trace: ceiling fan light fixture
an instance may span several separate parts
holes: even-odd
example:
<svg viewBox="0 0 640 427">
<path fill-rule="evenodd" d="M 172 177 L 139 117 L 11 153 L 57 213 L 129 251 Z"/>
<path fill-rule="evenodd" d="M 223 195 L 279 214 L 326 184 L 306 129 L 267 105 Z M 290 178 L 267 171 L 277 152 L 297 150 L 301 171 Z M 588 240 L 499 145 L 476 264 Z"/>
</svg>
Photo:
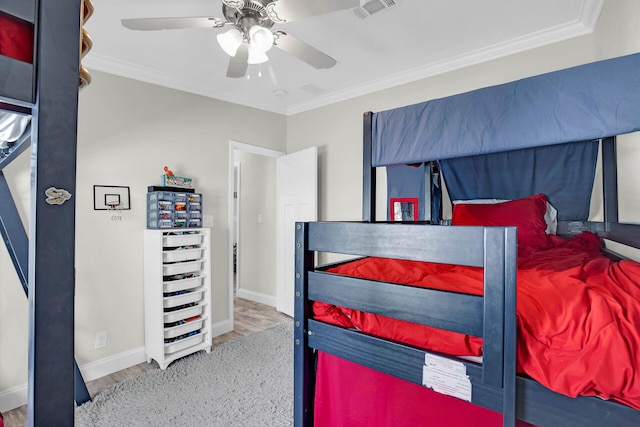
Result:
<svg viewBox="0 0 640 427">
<path fill-rule="evenodd" d="M 249 44 L 248 55 L 247 64 L 260 64 L 268 61 L 269 59 L 265 52 L 260 49 L 255 47 L 251 44 Z"/>
<path fill-rule="evenodd" d="M 249 36 L 250 44 L 263 52 L 267 52 L 271 48 L 274 43 L 274 36 L 272 32 L 268 29 L 259 25 L 255 25 L 250 28 L 249 32 Z"/>
<path fill-rule="evenodd" d="M 230 56 L 235 56 L 239 48 L 243 41 L 243 35 L 237 28 L 233 28 L 228 31 L 217 35 L 217 40 L 222 49 Z"/>
</svg>

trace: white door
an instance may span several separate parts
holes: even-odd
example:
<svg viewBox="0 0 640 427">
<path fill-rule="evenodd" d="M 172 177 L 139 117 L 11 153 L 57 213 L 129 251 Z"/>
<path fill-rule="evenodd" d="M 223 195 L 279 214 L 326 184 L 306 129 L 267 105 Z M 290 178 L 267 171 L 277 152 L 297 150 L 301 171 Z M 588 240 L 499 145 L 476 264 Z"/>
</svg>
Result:
<svg viewBox="0 0 640 427">
<path fill-rule="evenodd" d="M 317 221 L 317 147 L 312 147 L 301 151 L 277 158 L 276 170 L 277 178 L 277 214 L 276 233 L 277 267 L 276 271 L 277 289 L 277 310 L 293 317 L 294 307 L 294 277 L 295 221 Z"/>
</svg>

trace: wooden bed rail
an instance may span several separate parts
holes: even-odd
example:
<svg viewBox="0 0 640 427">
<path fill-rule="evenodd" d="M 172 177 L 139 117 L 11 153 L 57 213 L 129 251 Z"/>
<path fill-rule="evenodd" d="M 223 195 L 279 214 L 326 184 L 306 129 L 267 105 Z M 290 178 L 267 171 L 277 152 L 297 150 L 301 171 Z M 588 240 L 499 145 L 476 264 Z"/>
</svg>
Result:
<svg viewBox="0 0 640 427">
<path fill-rule="evenodd" d="M 294 422 L 296 426 L 312 426 L 314 349 L 318 349 L 418 384 L 422 384 L 422 368 L 427 352 L 313 320 L 311 303 L 316 300 L 370 312 L 385 316 L 483 337 L 483 365 L 464 362 L 473 385 L 473 402 L 504 414 L 504 426 L 515 425 L 516 353 L 516 227 L 455 227 L 413 224 L 316 222 L 296 224 L 294 361 L 295 369 L 294 392 L 295 400 Z M 393 284 L 341 276 L 324 272 L 314 265 L 314 252 L 329 252 L 348 255 L 372 256 L 484 267 L 484 297 Z M 351 345 L 345 345 L 345 340 L 350 340 Z"/>
</svg>

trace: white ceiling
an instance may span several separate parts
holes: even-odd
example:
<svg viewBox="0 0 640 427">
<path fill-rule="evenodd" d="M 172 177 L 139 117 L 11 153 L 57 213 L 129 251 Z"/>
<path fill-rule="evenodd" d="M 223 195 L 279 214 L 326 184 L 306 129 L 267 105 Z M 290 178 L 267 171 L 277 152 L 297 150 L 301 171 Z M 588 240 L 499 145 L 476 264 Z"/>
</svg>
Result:
<svg viewBox="0 0 640 427">
<path fill-rule="evenodd" d="M 252 107 L 284 114 L 292 114 L 473 64 L 593 32 L 605 0 L 393 0 L 394 5 L 362 20 L 350 9 L 274 26 L 293 35 L 336 59 L 338 64 L 334 68 L 318 70 L 275 48 L 267 52 L 270 59 L 267 63 L 249 66 L 248 78 L 234 79 L 225 77 L 229 58 L 217 44 L 216 35 L 227 29 L 195 29 L 152 31 L 132 31 L 121 26 L 121 18 L 214 16 L 223 17 L 221 0 L 93 0 L 95 11 L 85 26 L 93 41 L 93 47 L 82 63 L 89 69 L 102 71 Z"/>
</svg>

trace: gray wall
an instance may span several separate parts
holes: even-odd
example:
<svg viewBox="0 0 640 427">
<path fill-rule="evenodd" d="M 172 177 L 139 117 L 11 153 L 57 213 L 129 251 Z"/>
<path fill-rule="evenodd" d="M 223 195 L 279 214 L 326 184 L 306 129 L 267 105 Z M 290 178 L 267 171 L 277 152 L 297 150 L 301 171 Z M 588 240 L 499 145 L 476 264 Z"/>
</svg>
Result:
<svg viewBox="0 0 640 427">
<path fill-rule="evenodd" d="M 233 140 L 285 152 L 286 117 L 280 115 L 93 71 L 93 83 L 80 92 L 77 170 L 76 211 L 76 359 L 81 367 L 112 359 L 126 360 L 127 353 L 139 352 L 144 344 L 143 315 L 143 233 L 145 227 L 147 186 L 158 184 L 165 164 L 178 175 L 193 177 L 196 190 L 203 193 L 203 212 L 213 217 L 212 238 L 212 321 L 214 325 L 227 319 L 229 249 L 227 215 L 229 141 Z M 0 410 L 2 410 L 2 393 L 27 384 L 27 303 L 5 249 L 1 244 L 0 256 Z M 93 210 L 93 184 L 130 186 L 131 190 L 131 210 L 122 212 L 123 221 L 111 221 L 111 213 Z M 26 223 L 29 203 L 29 157 L 26 153 L 5 171 Z M 95 333 L 108 331 L 108 346 L 102 349 L 94 350 Z M 246 125 L 248 116 L 252 126 Z"/>
</svg>

